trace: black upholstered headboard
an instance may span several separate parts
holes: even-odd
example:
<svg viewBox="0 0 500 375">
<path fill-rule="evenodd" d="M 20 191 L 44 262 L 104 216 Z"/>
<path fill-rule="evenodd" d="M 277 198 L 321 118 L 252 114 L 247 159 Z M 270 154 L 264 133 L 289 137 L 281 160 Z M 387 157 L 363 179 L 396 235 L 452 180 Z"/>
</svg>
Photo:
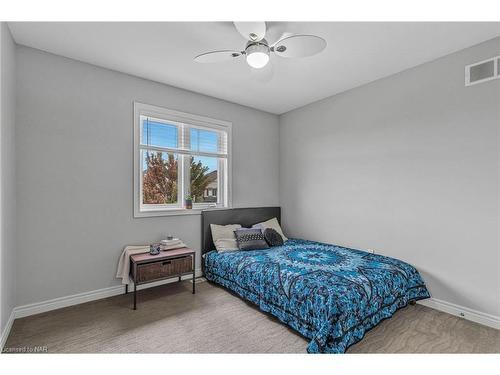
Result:
<svg viewBox="0 0 500 375">
<path fill-rule="evenodd" d="M 201 249 L 202 255 L 207 252 L 215 249 L 212 239 L 210 224 L 226 225 L 229 224 L 239 224 L 243 227 L 250 227 L 257 223 L 269 220 L 276 217 L 281 224 L 281 207 L 258 207 L 256 208 L 241 208 L 208 210 L 202 211 L 202 247 Z"/>
</svg>

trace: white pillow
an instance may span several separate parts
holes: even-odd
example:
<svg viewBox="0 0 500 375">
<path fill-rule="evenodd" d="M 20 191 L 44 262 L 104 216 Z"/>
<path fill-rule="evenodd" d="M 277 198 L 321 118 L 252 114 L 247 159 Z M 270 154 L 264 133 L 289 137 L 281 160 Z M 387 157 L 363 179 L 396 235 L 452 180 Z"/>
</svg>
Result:
<svg viewBox="0 0 500 375">
<path fill-rule="evenodd" d="M 234 233 L 234 231 L 241 228 L 241 225 L 237 224 L 223 225 L 210 224 L 212 235 L 212 239 L 217 251 L 221 252 L 234 250 L 238 250 L 237 242 Z"/>
<path fill-rule="evenodd" d="M 263 231 L 268 228 L 270 228 L 276 230 L 276 232 L 282 236 L 283 240 L 283 241 L 287 241 L 288 239 L 283 233 L 283 232 L 278 222 L 277 218 L 272 218 L 270 220 L 253 225 L 252 228 L 257 228 L 262 230 Z"/>
</svg>

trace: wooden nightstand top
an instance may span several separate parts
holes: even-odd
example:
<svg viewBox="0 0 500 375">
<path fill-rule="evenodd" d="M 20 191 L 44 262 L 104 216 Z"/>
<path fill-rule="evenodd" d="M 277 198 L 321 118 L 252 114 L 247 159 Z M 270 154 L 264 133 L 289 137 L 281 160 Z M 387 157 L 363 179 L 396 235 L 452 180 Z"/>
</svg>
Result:
<svg viewBox="0 0 500 375">
<path fill-rule="evenodd" d="M 155 261 L 159 261 L 164 259 L 168 259 L 174 257 L 194 255 L 196 251 L 189 248 L 180 248 L 178 249 L 162 251 L 157 255 L 152 255 L 148 252 L 146 253 L 136 254 L 130 256 L 131 261 L 135 263 L 139 263 Z"/>
</svg>

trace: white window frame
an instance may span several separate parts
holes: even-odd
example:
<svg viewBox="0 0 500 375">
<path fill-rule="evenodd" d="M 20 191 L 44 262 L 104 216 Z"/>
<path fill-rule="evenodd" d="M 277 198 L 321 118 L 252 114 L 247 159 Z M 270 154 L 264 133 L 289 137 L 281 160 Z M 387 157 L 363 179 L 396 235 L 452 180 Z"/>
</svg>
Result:
<svg viewBox="0 0 500 375">
<path fill-rule="evenodd" d="M 500 62 L 500 56 L 496 56 L 471 64 L 465 66 L 465 85 L 466 87 L 471 86 L 500 78 L 500 73 L 498 67 L 498 66 Z M 470 82 L 470 71 L 472 67 L 479 65 L 480 65 L 492 61 L 493 61 L 494 65 L 494 71 L 493 76 L 472 82 Z"/>
<path fill-rule="evenodd" d="M 201 210 L 209 208 L 232 208 L 232 123 L 230 122 L 193 114 L 181 112 L 161 107 L 138 102 L 134 102 L 134 137 L 133 163 L 134 169 L 133 173 L 134 179 L 134 197 L 133 201 L 134 209 L 134 217 L 144 217 L 201 214 Z M 141 170 L 142 160 L 140 140 L 141 136 L 141 116 L 147 116 L 178 125 L 223 131 L 227 134 L 227 151 L 226 164 L 219 160 L 219 173 L 223 174 L 223 178 L 218 178 L 218 193 L 222 201 L 215 205 L 211 203 L 193 203 L 193 209 L 184 209 L 184 194 L 186 190 L 184 178 L 189 167 L 177 150 L 170 150 L 166 148 L 152 146 L 148 148 L 164 152 L 178 153 L 179 173 L 178 204 L 148 205 L 148 209 L 144 209 L 142 202 L 142 183 Z M 214 157 L 213 153 L 204 156 Z M 179 131 L 179 138 L 182 136 Z M 183 174 L 180 169 L 184 169 Z M 185 155 L 190 153 L 186 151 Z"/>
</svg>

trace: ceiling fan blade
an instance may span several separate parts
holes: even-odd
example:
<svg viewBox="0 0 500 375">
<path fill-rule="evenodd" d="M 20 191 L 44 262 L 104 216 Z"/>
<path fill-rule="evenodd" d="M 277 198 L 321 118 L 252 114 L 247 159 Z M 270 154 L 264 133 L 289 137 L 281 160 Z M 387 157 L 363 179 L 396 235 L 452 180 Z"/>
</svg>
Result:
<svg viewBox="0 0 500 375">
<path fill-rule="evenodd" d="M 209 52 L 198 55 L 193 59 L 199 63 L 213 63 L 226 61 L 233 60 L 241 56 L 243 54 L 239 51 L 231 50 L 220 50 L 218 51 Z"/>
<path fill-rule="evenodd" d="M 265 36 L 266 32 L 266 26 L 265 22 L 234 22 L 235 27 L 242 36 L 247 40 L 254 41 L 258 41 L 262 40 Z"/>
<path fill-rule="evenodd" d="M 305 57 L 314 55 L 320 52 L 325 48 L 327 44 L 326 40 L 318 36 L 312 35 L 293 35 L 282 38 L 273 45 L 273 51 L 279 56 L 288 58 Z"/>
<path fill-rule="evenodd" d="M 267 45 L 271 46 L 274 45 L 275 41 L 282 40 L 285 36 L 289 36 L 293 34 L 294 33 L 286 32 L 287 25 L 285 23 L 281 22 L 276 22 L 270 21 L 272 22 L 266 22 L 266 28 L 265 39 L 270 43 Z"/>
</svg>

